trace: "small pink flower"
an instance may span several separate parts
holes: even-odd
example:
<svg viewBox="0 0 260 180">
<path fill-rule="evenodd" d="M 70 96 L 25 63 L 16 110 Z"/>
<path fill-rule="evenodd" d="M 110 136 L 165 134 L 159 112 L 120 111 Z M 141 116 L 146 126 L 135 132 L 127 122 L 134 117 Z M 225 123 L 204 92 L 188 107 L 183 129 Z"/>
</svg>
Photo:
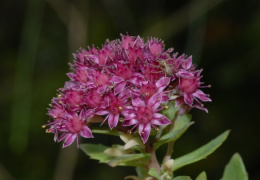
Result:
<svg viewBox="0 0 260 180">
<path fill-rule="evenodd" d="M 150 98 L 147 103 L 139 98 L 136 98 L 132 100 L 132 106 L 127 106 L 123 112 L 123 116 L 124 114 L 125 118 L 122 124 L 124 126 L 129 126 L 134 125 L 130 132 L 138 126 L 139 131 L 139 135 L 140 135 L 143 142 L 144 144 L 147 141 L 150 134 L 151 128 L 152 127 L 157 130 L 159 128 L 155 127 L 155 125 L 159 125 L 159 126 L 163 125 L 167 125 L 171 123 L 171 121 L 165 116 L 157 112 L 162 110 L 163 109 L 158 109 L 161 103 L 162 99 L 163 93 L 157 93 Z"/>
<path fill-rule="evenodd" d="M 111 129 L 112 129 L 117 126 L 119 120 L 119 116 L 120 116 L 123 110 L 124 110 L 129 98 L 131 95 L 129 90 L 126 89 L 123 91 L 117 96 L 116 95 L 112 93 L 108 94 L 109 104 L 105 109 L 101 109 L 95 113 L 98 115 L 107 115 L 102 124 L 107 120 L 108 120 L 108 124 L 110 128 Z"/>
<path fill-rule="evenodd" d="M 178 87 L 183 95 L 185 103 L 186 103 L 191 106 L 199 108 L 197 107 L 201 106 L 200 110 L 201 109 L 205 110 L 207 113 L 207 109 L 203 108 L 203 105 L 199 100 L 206 102 L 210 102 L 211 100 L 206 94 L 199 89 L 199 88 L 203 88 L 208 87 L 210 86 L 201 86 L 202 82 L 200 82 L 201 77 L 200 74 L 201 71 L 196 71 L 192 73 L 188 72 L 183 70 L 179 79 L 179 83 Z M 194 99 L 197 103 L 198 104 L 193 104 Z"/>
<path fill-rule="evenodd" d="M 74 114 L 69 114 L 64 118 L 60 120 L 53 121 L 52 123 L 46 125 L 50 125 L 50 128 L 46 131 L 55 133 L 55 135 L 54 140 L 59 142 L 64 140 L 63 147 L 63 148 L 68 146 L 72 144 L 75 139 L 77 139 L 77 145 L 79 148 L 79 144 L 78 141 L 79 135 L 85 138 L 93 138 L 91 131 L 85 123 L 86 123 L 86 119 L 83 119 L 80 115 L 79 117 L 76 113 Z M 58 133 L 62 133 L 61 134 L 58 138 Z"/>
</svg>

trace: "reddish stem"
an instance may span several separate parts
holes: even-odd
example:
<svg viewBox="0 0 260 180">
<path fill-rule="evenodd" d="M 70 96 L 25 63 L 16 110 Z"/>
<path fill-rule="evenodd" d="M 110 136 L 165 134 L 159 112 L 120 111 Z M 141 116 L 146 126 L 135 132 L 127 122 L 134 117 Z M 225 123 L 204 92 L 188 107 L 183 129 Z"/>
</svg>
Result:
<svg viewBox="0 0 260 180">
<path fill-rule="evenodd" d="M 152 146 L 153 145 L 149 142 L 148 141 L 145 145 L 145 150 L 146 152 L 151 154 L 152 156 L 147 166 L 147 171 L 149 171 L 149 169 L 153 167 L 154 168 L 156 169 L 159 174 L 160 172 L 160 166 L 157 159 L 155 150 L 154 149 Z"/>
</svg>

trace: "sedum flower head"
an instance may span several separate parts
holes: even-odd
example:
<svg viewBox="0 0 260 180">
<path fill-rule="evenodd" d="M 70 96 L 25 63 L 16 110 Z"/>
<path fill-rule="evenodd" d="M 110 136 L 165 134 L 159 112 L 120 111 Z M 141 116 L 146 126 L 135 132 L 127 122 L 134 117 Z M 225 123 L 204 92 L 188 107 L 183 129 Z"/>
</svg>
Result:
<svg viewBox="0 0 260 180">
<path fill-rule="evenodd" d="M 64 87 L 58 90 L 58 96 L 53 99 L 48 110 L 50 121 L 44 126 L 48 126 L 47 133 L 54 133 L 54 140 L 58 142 L 64 141 L 63 147 L 69 146 L 75 139 L 78 142 L 79 137 L 92 138 L 91 127 L 92 123 L 100 123 L 100 118 L 95 121 L 95 116 L 102 116 L 103 118 L 101 125 L 108 124 L 110 130 L 119 126 L 125 126 L 132 133 L 137 129 L 143 143 L 146 143 L 150 135 L 151 129 L 157 130 L 160 126 L 172 123 L 168 118 L 160 113 L 166 106 L 168 102 L 172 101 L 184 111 L 188 111 L 192 108 L 198 108 L 207 111 L 202 102 L 212 101 L 201 89 L 210 86 L 203 86 L 203 82 L 201 82 L 201 70 L 196 70 L 196 66 L 192 64 L 192 58 L 185 55 L 178 56 L 178 54 L 173 52 L 172 48 L 164 50 L 163 41 L 153 38 L 149 38 L 146 43 L 141 37 L 132 36 L 128 35 L 121 35 L 121 39 L 110 41 L 106 41 L 102 48 L 90 47 L 86 50 L 81 48 L 77 53 L 73 54 L 74 58 L 74 62 L 71 66 L 71 72 L 67 74 L 70 80 L 65 83 Z"/>
</svg>

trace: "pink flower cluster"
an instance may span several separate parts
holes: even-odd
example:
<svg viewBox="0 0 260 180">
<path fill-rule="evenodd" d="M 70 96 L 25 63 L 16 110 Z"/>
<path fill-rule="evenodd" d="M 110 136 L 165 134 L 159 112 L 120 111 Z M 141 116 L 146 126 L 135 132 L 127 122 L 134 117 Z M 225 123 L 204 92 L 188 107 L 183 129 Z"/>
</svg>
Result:
<svg viewBox="0 0 260 180">
<path fill-rule="evenodd" d="M 195 65 L 192 64 L 192 58 L 185 55 L 177 56 L 177 53 L 172 53 L 173 49 L 164 50 L 163 41 L 153 38 L 148 39 L 146 42 L 138 36 L 121 35 L 121 40 L 107 41 L 100 49 L 93 47 L 87 50 L 82 49 L 74 55 L 75 60 L 73 66 L 71 64 L 72 72 L 67 74 L 71 80 L 66 82 L 64 88 L 59 89 L 59 95 L 52 100 L 51 107 L 48 112 L 51 120 L 46 126 L 50 127 L 45 131 L 51 133 L 55 133 L 54 140 L 59 142 L 64 140 L 63 147 L 69 146 L 73 141 L 81 136 L 85 138 L 94 138 L 89 127 L 94 121 L 90 119 L 95 115 L 99 115 L 105 117 L 101 124 L 108 123 L 110 129 L 120 126 L 131 126 L 128 132 L 133 132 L 138 126 L 138 132 L 144 144 L 147 141 L 152 128 L 157 130 L 159 126 L 171 124 L 171 120 L 159 112 L 167 107 L 168 101 L 175 101 L 175 104 L 181 107 L 195 107 L 207 111 L 201 102 L 204 101 L 211 101 L 208 95 L 204 94 L 200 89 L 209 86 L 202 86 L 201 77 L 201 70 L 195 70 Z"/>
</svg>

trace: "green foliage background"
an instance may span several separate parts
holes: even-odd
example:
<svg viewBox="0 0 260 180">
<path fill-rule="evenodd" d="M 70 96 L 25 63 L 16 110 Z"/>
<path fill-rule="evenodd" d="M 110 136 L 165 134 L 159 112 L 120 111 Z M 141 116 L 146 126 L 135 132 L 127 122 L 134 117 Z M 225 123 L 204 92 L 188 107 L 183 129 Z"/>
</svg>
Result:
<svg viewBox="0 0 260 180">
<path fill-rule="evenodd" d="M 208 179 L 220 179 L 225 166 L 234 152 L 239 152 L 245 163 L 250 179 L 260 179 L 259 168 L 260 156 L 259 158 L 260 144 L 258 139 L 260 134 L 260 121 L 258 115 L 259 104 L 260 32 L 260 2 L 256 0 L 185 0 L 181 1 L 171 0 L 66 0 L 1 0 L 0 5 L 0 143 L 0 179 L 8 180 L 17 179 L 25 180 L 44 179 L 66 180 L 75 179 L 123 179 L 125 175 L 135 174 L 134 169 L 123 167 L 112 168 L 89 159 L 82 151 L 77 149 L 75 144 L 68 148 L 61 150 L 61 144 L 53 144 L 53 135 L 46 134 L 40 126 L 48 121 L 47 110 L 48 104 L 58 88 L 62 87 L 64 83 L 68 79 L 65 75 L 69 70 L 67 63 L 72 61 L 72 54 L 81 47 L 85 48 L 94 44 L 100 47 L 108 37 L 112 40 L 120 37 L 120 33 L 134 35 L 159 37 L 164 40 L 167 48 L 174 47 L 176 52 L 193 55 L 193 60 L 199 67 L 204 69 L 202 80 L 214 87 L 205 91 L 211 95 L 213 102 L 206 104 L 210 114 L 197 110 L 192 110 L 193 120 L 196 122 L 176 144 L 173 156 L 177 157 L 187 153 L 197 148 L 227 129 L 231 129 L 231 134 L 223 146 L 207 159 L 186 167 L 175 173 L 179 175 L 189 175 L 194 178 L 205 169 Z M 120 140 L 97 134 L 95 140 L 83 140 L 83 142 L 100 143 L 107 145 L 120 142 Z M 162 148 L 158 153 L 159 158 L 166 150 Z"/>
</svg>

